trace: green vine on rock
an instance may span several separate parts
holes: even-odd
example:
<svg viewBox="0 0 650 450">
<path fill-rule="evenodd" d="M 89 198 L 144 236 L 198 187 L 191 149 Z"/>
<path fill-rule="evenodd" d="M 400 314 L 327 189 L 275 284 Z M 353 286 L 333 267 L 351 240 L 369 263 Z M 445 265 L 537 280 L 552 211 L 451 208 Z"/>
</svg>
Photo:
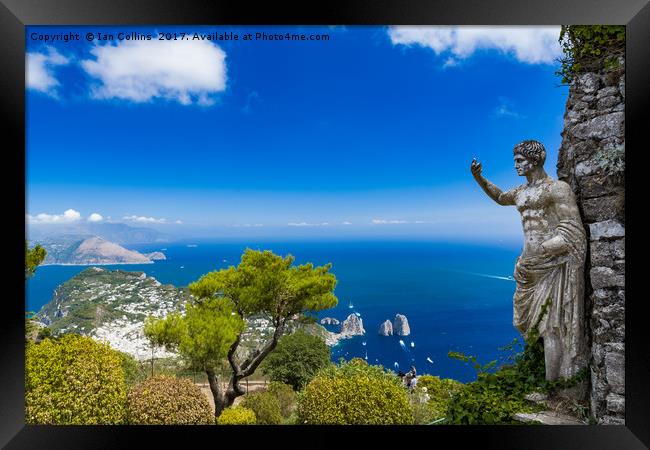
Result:
<svg viewBox="0 0 650 450">
<path fill-rule="evenodd" d="M 559 61 L 562 67 L 555 73 L 562 78 L 562 83 L 570 85 L 577 75 L 586 72 L 615 71 L 621 69 L 619 59 L 625 56 L 625 26 L 617 25 L 566 25 L 561 27 L 559 41 L 562 47 L 564 56 Z"/>
</svg>

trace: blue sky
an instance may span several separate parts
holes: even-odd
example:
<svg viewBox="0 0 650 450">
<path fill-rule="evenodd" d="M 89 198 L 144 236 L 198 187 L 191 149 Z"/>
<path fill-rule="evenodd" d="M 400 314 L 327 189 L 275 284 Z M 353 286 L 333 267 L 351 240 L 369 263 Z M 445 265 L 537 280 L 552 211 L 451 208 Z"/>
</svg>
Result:
<svg viewBox="0 0 650 450">
<path fill-rule="evenodd" d="M 29 222 L 52 223 L 83 220 L 117 221 L 193 235 L 362 236 L 408 236 L 462 240 L 517 241 L 521 235 L 518 211 L 491 203 L 474 182 L 468 169 L 473 156 L 482 160 L 485 175 L 504 189 L 521 183 L 512 166 L 512 147 L 523 139 L 538 139 L 548 148 L 547 171 L 554 176 L 567 91 L 556 75 L 559 28 L 447 27 L 358 27 L 149 27 L 27 27 L 27 210 Z M 157 41 L 155 32 L 203 33 L 232 31 L 241 36 L 239 41 Z M 242 41 L 241 35 L 263 31 L 269 33 L 329 34 L 328 41 Z M 134 32 L 155 34 L 151 41 L 118 40 L 86 42 L 86 32 Z M 81 41 L 44 43 L 38 36 L 80 32 Z"/>
</svg>

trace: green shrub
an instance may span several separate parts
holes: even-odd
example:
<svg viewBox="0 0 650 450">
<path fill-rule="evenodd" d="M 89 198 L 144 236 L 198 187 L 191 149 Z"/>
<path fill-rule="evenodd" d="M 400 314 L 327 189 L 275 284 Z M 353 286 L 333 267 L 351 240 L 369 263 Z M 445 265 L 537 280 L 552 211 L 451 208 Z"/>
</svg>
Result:
<svg viewBox="0 0 650 450">
<path fill-rule="evenodd" d="M 291 385 L 296 391 L 302 389 L 314 376 L 318 370 L 330 364 L 331 353 L 329 348 L 325 343 L 322 338 L 308 334 L 301 330 L 297 330 L 293 333 L 282 337 L 273 351 L 266 357 L 261 366 L 262 372 L 273 380 Z"/>
<path fill-rule="evenodd" d="M 446 423 L 461 424 L 502 424 L 519 423 L 512 419 L 513 413 L 531 411 L 539 408 L 530 406 L 525 400 L 525 395 L 533 391 L 549 392 L 570 387 L 586 379 L 588 368 L 583 369 L 571 378 L 548 381 L 545 377 L 544 347 L 539 335 L 538 326 L 550 306 L 550 298 L 543 305 L 536 323 L 526 337 L 523 351 L 511 357 L 512 364 L 503 365 L 493 372 L 490 371 L 496 366 L 496 360 L 484 365 L 479 364 L 474 356 L 466 356 L 460 353 L 450 352 L 449 357 L 472 363 L 477 373 L 477 380 L 464 386 L 452 396 L 448 406 Z M 512 349 L 518 340 L 516 340 L 502 349 Z"/>
<path fill-rule="evenodd" d="M 217 419 L 217 425 L 256 425 L 256 416 L 253 410 L 240 406 L 225 408 Z"/>
<path fill-rule="evenodd" d="M 251 410 L 255 413 L 258 425 L 277 425 L 283 422 L 280 403 L 276 397 L 269 392 L 258 392 L 244 396 L 241 406 L 242 406 Z"/>
<path fill-rule="evenodd" d="M 448 405 L 452 396 L 463 388 L 463 384 L 456 380 L 450 379 L 440 379 L 439 377 L 430 375 L 422 375 L 418 377 L 417 388 L 409 395 L 414 414 L 414 421 L 418 424 L 428 424 L 435 420 L 444 418 L 446 416 Z"/>
<path fill-rule="evenodd" d="M 562 82 L 568 84 L 572 82 L 578 74 L 588 71 L 614 71 L 619 70 L 619 57 L 625 57 L 625 26 L 617 25 L 569 25 L 561 27 L 559 41 L 563 50 L 563 56 L 560 60 L 561 68 L 555 73 L 562 77 Z"/>
<path fill-rule="evenodd" d="M 333 365 L 321 370 L 299 395 L 299 416 L 302 423 L 314 424 L 413 424 L 413 415 L 407 392 L 399 378 L 392 373 L 385 372 L 382 366 L 342 362 L 339 367 Z"/>
<path fill-rule="evenodd" d="M 122 361 L 119 354 L 106 344 L 96 342 L 91 338 L 70 334 L 55 340 L 45 339 L 38 344 L 28 343 L 26 350 L 26 380 L 25 384 L 26 422 L 30 424 L 122 424 L 125 418 L 126 390 Z"/>
<path fill-rule="evenodd" d="M 128 393 L 128 408 L 129 424 L 149 424 L 153 425 L 172 424 L 188 425 L 193 424 L 214 424 L 214 414 L 208 400 L 201 390 L 188 379 L 176 378 L 162 375 L 150 378 L 134 386 Z"/>
<path fill-rule="evenodd" d="M 297 396 L 291 385 L 275 382 L 271 382 L 268 389 L 269 393 L 276 397 L 279 403 L 281 414 L 284 419 L 288 419 L 296 409 Z"/>
<path fill-rule="evenodd" d="M 127 353 L 117 351 L 121 359 L 121 363 L 124 373 L 125 381 L 128 388 L 140 382 L 145 380 L 147 376 L 147 372 L 145 368 L 142 364 L 131 355 Z"/>
</svg>

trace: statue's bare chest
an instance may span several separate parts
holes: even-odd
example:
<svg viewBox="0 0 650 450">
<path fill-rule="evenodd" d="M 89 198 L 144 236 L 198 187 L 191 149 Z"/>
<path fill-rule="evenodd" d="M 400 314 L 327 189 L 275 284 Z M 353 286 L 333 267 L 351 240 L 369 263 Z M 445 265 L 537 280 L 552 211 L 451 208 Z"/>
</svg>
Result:
<svg viewBox="0 0 650 450">
<path fill-rule="evenodd" d="M 543 183 L 536 186 L 525 186 L 520 189 L 515 198 L 515 203 L 518 210 L 523 214 L 524 212 L 537 211 L 541 212 L 548 208 L 552 202 L 551 187 L 549 183 Z"/>
</svg>

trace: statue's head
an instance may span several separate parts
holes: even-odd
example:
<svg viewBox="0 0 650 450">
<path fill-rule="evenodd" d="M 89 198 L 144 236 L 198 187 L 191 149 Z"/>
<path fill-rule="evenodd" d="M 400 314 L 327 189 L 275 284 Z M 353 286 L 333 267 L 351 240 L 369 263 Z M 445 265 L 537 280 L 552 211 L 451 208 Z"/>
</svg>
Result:
<svg viewBox="0 0 650 450">
<path fill-rule="evenodd" d="M 522 176 L 526 175 L 535 169 L 543 166 L 546 156 L 546 152 L 544 147 L 540 142 L 533 140 L 525 140 L 515 146 L 513 150 L 515 166 L 518 175 Z"/>
</svg>

